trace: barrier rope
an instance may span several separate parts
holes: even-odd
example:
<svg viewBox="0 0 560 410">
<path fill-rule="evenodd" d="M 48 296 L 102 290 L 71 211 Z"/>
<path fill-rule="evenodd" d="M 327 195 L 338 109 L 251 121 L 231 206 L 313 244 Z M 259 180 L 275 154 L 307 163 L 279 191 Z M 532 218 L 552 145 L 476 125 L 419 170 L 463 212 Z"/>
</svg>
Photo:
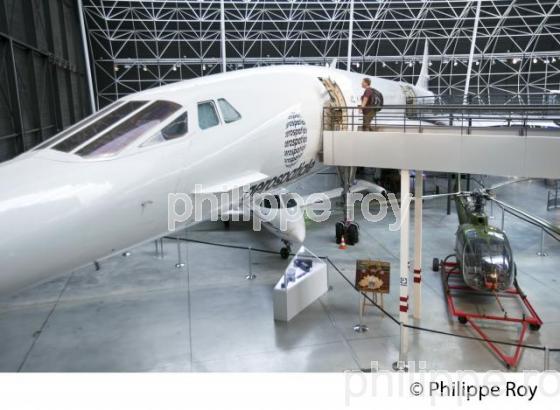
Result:
<svg viewBox="0 0 560 410">
<path fill-rule="evenodd" d="M 364 297 L 375 307 L 393 322 L 399 326 L 402 325 L 407 328 L 420 331 L 463 339 L 479 341 L 486 343 L 490 342 L 496 344 L 515 347 L 519 346 L 523 348 L 542 351 L 548 350 L 550 352 L 560 352 L 560 348 L 547 348 L 543 346 L 537 346 L 497 340 L 486 340 L 476 336 L 462 335 L 446 331 L 407 324 L 403 323 L 373 300 L 370 296 L 360 291 L 352 282 L 338 267 L 328 256 L 319 256 L 319 258 L 329 263 L 335 270 L 349 285 L 353 289 Z M 171 237 L 167 236 L 163 239 L 178 240 L 199 244 L 233 249 L 248 250 L 269 254 L 277 254 L 277 252 L 266 249 L 255 248 L 246 246 L 225 244 L 179 237 Z M 290 256 L 296 256 L 292 252 Z"/>
</svg>

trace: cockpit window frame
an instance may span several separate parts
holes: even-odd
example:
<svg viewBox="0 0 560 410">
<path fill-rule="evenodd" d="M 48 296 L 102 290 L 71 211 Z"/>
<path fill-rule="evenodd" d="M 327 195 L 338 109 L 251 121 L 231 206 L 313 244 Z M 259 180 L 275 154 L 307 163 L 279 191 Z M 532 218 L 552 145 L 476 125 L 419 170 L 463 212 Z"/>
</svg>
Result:
<svg viewBox="0 0 560 410">
<path fill-rule="evenodd" d="M 146 135 L 154 135 L 147 132 L 154 128 L 162 126 L 162 124 L 167 124 L 170 119 L 176 118 L 177 114 L 183 112 L 184 108 L 181 104 L 174 101 L 163 99 L 156 99 L 154 100 L 150 100 L 139 109 L 135 111 L 109 128 L 98 134 L 94 137 L 74 150 L 72 153 L 86 160 L 99 160 L 117 157 L 124 152 L 128 151 L 130 147 L 137 147 L 140 141 L 145 141 Z M 177 106 L 176 110 L 157 124 L 150 127 L 140 133 L 140 135 L 116 151 L 103 154 L 93 154 L 93 152 L 88 154 L 79 154 L 84 150 L 91 145 L 94 145 L 96 141 L 102 139 L 119 127 L 139 115 L 144 115 L 148 114 L 151 107 L 158 103 L 165 103 Z M 110 140 L 103 145 L 97 148 L 94 152 L 105 146 L 114 142 L 116 140 Z M 131 132 L 135 129 L 132 129 L 127 132 Z"/>
<path fill-rule="evenodd" d="M 223 125 L 223 119 L 221 118 L 221 114 L 219 109 L 215 101 L 211 99 L 207 100 L 205 100 L 197 102 L 196 107 L 197 117 L 197 121 L 198 129 L 201 131 L 206 131 Z M 218 123 L 209 127 L 205 128 L 202 128 L 200 124 L 200 118 L 199 107 L 203 104 L 211 104 L 215 112 Z"/>
<path fill-rule="evenodd" d="M 89 123 L 85 126 L 74 132 L 66 138 L 58 142 L 50 147 L 51 149 L 65 153 L 72 154 L 84 157 L 76 153 L 89 144 L 122 124 L 138 113 L 145 109 L 156 101 L 144 100 L 127 100 L 122 104 L 108 111 L 102 116 Z M 106 117 L 121 109 L 129 103 L 138 103 L 139 105 L 119 119 L 105 128 L 92 135 L 86 140 L 68 150 L 68 151 L 55 148 L 62 144 L 74 137 L 79 133 L 84 131 L 85 129 Z"/>
<path fill-rule="evenodd" d="M 137 147 L 139 149 L 153 148 L 180 141 L 182 141 L 192 133 L 193 124 L 192 123 L 193 119 L 189 112 L 188 108 L 183 107 L 183 108 L 170 118 L 161 124 L 161 128 L 160 128 L 154 133 L 147 135 L 138 142 Z M 168 140 L 164 140 L 151 143 L 150 142 L 157 134 L 170 125 L 179 118 L 186 114 L 187 118 L 187 125 L 188 129 L 186 133 L 179 137 L 172 139 Z"/>
<path fill-rule="evenodd" d="M 243 117 L 239 111 L 225 98 L 221 97 L 216 99 L 216 104 L 219 109 L 223 123 L 226 124 L 231 124 L 241 120 Z M 226 119 L 226 117 L 224 113 L 224 109 L 222 106 L 222 102 L 226 104 L 227 107 L 234 111 L 237 116 L 235 119 L 229 119 L 231 120 Z"/>
<path fill-rule="evenodd" d="M 64 141 L 94 122 L 102 118 L 114 110 L 125 104 L 128 101 L 122 100 L 117 100 L 105 107 L 86 117 L 74 124 L 52 136 L 31 149 L 31 151 L 38 151 L 44 149 L 51 149 L 54 145 Z"/>
</svg>

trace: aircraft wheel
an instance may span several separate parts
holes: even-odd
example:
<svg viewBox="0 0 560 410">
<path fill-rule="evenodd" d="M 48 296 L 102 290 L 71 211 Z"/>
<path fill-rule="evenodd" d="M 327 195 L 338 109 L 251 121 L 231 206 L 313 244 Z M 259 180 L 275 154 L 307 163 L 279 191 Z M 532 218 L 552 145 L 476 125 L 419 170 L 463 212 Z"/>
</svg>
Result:
<svg viewBox="0 0 560 410">
<path fill-rule="evenodd" d="M 344 222 L 340 221 L 336 223 L 335 228 L 335 232 L 336 244 L 340 244 L 341 242 L 342 235 L 344 235 L 345 231 L 345 227 Z"/>
<path fill-rule="evenodd" d="M 440 268 L 440 262 L 438 258 L 433 258 L 432 269 L 434 272 L 438 272 Z"/>
<path fill-rule="evenodd" d="M 537 324 L 530 324 L 529 326 L 530 330 L 535 331 L 541 330 L 540 329 L 541 325 Z"/>
<path fill-rule="evenodd" d="M 282 247 L 280 251 L 280 255 L 282 259 L 288 259 L 290 255 L 290 249 L 287 247 Z"/>
<path fill-rule="evenodd" d="M 463 316 L 459 316 L 458 319 L 459 323 L 463 324 L 463 325 L 467 323 L 467 318 Z"/>
<path fill-rule="evenodd" d="M 347 229 L 347 244 L 350 245 L 354 245 L 358 243 L 359 241 L 359 228 L 357 224 L 355 223 L 350 223 L 350 224 Z"/>
</svg>

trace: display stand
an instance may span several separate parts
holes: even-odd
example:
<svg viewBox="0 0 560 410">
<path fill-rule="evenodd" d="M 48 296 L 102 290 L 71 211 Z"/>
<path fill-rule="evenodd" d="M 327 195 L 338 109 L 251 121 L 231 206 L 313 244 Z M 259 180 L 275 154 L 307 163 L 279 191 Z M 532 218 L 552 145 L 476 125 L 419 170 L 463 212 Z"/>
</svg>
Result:
<svg viewBox="0 0 560 410">
<path fill-rule="evenodd" d="M 529 329 L 535 331 L 539 330 L 543 323 L 539 316 L 525 295 L 515 282 L 513 287 L 504 291 L 494 293 L 475 290 L 467 286 L 463 280 L 463 275 L 454 255 L 449 255 L 440 266 L 449 312 L 463 324 L 469 324 L 472 328 L 498 357 L 507 368 L 516 368 L 520 360 L 526 335 Z M 499 303 L 499 298 L 517 301 L 522 312 L 512 316 L 505 311 L 501 313 L 481 313 L 478 309 L 469 312 L 458 307 L 456 301 L 460 296 L 473 295 L 482 296 L 494 299 Z M 520 331 L 517 341 L 514 341 L 515 347 L 513 354 L 508 354 L 503 350 L 504 346 L 494 342 L 481 325 L 483 323 L 507 323 L 520 326 Z"/>
<path fill-rule="evenodd" d="M 364 294 L 368 295 L 369 293 L 370 297 L 370 298 L 373 302 L 373 303 L 368 300 L 365 296 L 362 298 L 362 302 L 361 307 L 362 311 L 361 314 L 363 315 L 365 312 L 367 306 L 379 306 L 384 309 L 384 301 L 383 294 L 375 292 L 367 292 Z M 382 319 L 386 316 L 382 315 L 381 317 Z"/>
<path fill-rule="evenodd" d="M 364 319 L 365 310 L 367 306 L 379 306 L 382 308 L 384 308 L 383 294 L 375 292 L 360 292 L 359 317 L 359 323 L 353 326 L 353 328 L 356 333 L 364 333 L 369 330 L 368 326 L 364 323 Z M 367 294 L 371 295 L 370 299 L 366 298 Z M 384 318 L 383 314 L 380 318 Z M 371 299 L 373 303 L 369 301 Z"/>
<path fill-rule="evenodd" d="M 328 291 L 327 268 L 326 263 L 304 247 L 302 246 L 291 261 L 282 277 L 276 285 L 273 292 L 273 300 L 274 318 L 278 321 L 289 321 L 324 294 Z M 309 267 L 307 272 L 305 267 Z"/>
</svg>

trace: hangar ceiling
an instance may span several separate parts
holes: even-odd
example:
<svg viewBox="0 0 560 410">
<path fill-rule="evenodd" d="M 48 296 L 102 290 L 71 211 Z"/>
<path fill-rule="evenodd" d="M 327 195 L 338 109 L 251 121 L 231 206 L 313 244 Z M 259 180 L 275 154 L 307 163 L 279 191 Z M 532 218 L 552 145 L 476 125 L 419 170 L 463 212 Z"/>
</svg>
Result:
<svg viewBox="0 0 560 410">
<path fill-rule="evenodd" d="M 477 1 L 447 0 L 224 0 L 224 28 L 227 70 L 261 65 L 287 63 L 298 64 L 325 64 L 338 57 L 339 68 L 345 68 L 350 35 L 352 31 L 351 52 L 352 69 L 383 77 L 413 82 L 420 70 L 420 62 L 425 39 L 429 41 L 431 58 L 431 89 L 440 94 L 462 94 L 465 83 L 465 76 L 476 17 Z M 153 0 L 84 0 L 84 7 L 88 34 L 93 56 L 99 103 L 103 105 L 129 93 L 183 79 L 221 71 L 221 5 L 219 0 L 189 0 L 175 1 Z M 470 87 L 472 93 L 483 96 L 507 93 L 526 97 L 530 93 L 539 93 L 560 89 L 560 0 L 482 0 Z"/>
</svg>

